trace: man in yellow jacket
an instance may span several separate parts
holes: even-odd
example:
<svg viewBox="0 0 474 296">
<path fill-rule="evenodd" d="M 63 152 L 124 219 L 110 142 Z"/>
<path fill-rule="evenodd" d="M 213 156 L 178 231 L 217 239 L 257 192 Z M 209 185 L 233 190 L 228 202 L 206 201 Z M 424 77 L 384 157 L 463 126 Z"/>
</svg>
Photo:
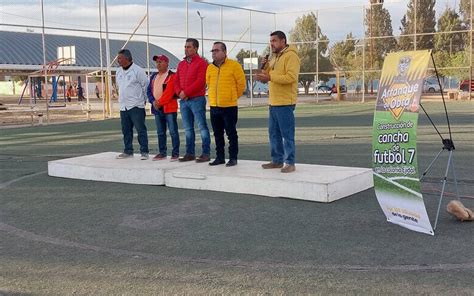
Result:
<svg viewBox="0 0 474 296">
<path fill-rule="evenodd" d="M 271 148 L 271 154 L 272 162 L 261 165 L 263 169 L 281 169 L 281 173 L 290 173 L 295 171 L 295 119 L 294 114 L 297 98 L 297 92 L 298 78 L 300 70 L 300 60 L 297 54 L 295 47 L 288 45 L 286 35 L 281 31 L 276 31 L 270 34 L 270 41 L 271 49 L 273 54 L 269 61 L 265 61 L 265 65 L 264 70 L 256 75 L 256 79 L 264 83 L 268 82 L 269 86 L 269 137 Z"/>
<path fill-rule="evenodd" d="M 245 75 L 241 65 L 237 62 L 227 58 L 227 54 L 226 45 L 222 42 L 215 42 L 211 51 L 212 53 L 213 63 L 208 66 L 206 73 L 206 81 L 208 88 L 208 94 L 210 109 L 211 122 L 214 134 L 216 146 L 216 158 L 208 164 L 213 166 L 225 163 L 225 151 L 224 130 L 227 136 L 229 144 L 229 160 L 225 165 L 228 167 L 237 165 L 238 145 L 238 137 L 236 128 L 236 124 L 238 119 L 238 99 L 244 92 L 246 85 Z"/>
</svg>

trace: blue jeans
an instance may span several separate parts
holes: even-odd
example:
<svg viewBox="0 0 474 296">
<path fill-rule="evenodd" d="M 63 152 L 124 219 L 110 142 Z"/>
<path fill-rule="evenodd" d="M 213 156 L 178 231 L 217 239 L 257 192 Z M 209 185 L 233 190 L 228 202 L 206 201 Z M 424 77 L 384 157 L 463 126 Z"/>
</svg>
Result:
<svg viewBox="0 0 474 296">
<path fill-rule="evenodd" d="M 158 141 L 158 145 L 159 153 L 163 155 L 167 155 L 167 137 L 166 132 L 168 127 L 171 139 L 172 147 L 172 156 L 179 156 L 179 149 L 180 143 L 178 130 L 177 119 L 177 112 L 165 114 L 161 110 L 157 110 L 157 114 L 155 116 L 155 122 L 157 130 Z"/>
<path fill-rule="evenodd" d="M 125 111 L 120 111 L 121 124 L 122 128 L 124 147 L 124 153 L 129 154 L 133 154 L 133 127 L 137 130 L 138 137 L 138 141 L 140 145 L 140 153 L 149 153 L 147 131 L 145 123 L 145 119 L 146 115 L 144 108 L 135 107 Z"/>
<path fill-rule="evenodd" d="M 238 107 L 211 107 L 210 110 L 212 129 L 213 127 L 214 136 L 216 147 L 216 158 L 221 160 L 225 160 L 225 148 L 224 131 L 226 134 L 228 139 L 229 147 L 228 149 L 229 153 L 229 159 L 237 160 L 238 150 L 238 136 L 236 128 L 238 117 Z"/>
<path fill-rule="evenodd" d="M 186 154 L 195 155 L 195 141 L 194 120 L 196 120 L 200 132 L 202 143 L 202 155 L 210 155 L 210 135 L 206 120 L 206 99 L 203 95 L 199 97 L 192 98 L 185 100 L 180 100 L 180 107 L 182 118 L 183 126 L 185 131 L 186 143 Z"/>
<path fill-rule="evenodd" d="M 295 132 L 295 119 L 294 115 L 295 105 L 289 105 L 285 106 L 269 106 L 269 137 L 271 149 L 272 163 L 284 163 L 294 165 L 295 163 L 295 142 L 294 138 Z"/>
</svg>

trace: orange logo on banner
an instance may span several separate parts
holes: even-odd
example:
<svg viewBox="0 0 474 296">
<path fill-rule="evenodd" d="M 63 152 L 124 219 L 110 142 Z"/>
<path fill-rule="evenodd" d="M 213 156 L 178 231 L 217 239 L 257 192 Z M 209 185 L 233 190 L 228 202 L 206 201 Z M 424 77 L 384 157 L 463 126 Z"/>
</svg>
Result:
<svg viewBox="0 0 474 296">
<path fill-rule="evenodd" d="M 390 96 L 384 99 L 384 108 L 389 110 L 394 118 L 398 120 L 406 109 L 410 106 L 416 93 L 405 93 L 407 94 L 402 94 L 394 96 Z M 395 90 L 396 89 L 410 88 L 410 84 L 407 82 L 403 83 L 398 83 L 392 84 L 389 90 L 391 89 Z"/>
<path fill-rule="evenodd" d="M 409 83 L 408 74 L 409 69 L 412 62 L 412 57 L 408 56 L 402 56 L 399 60 L 397 65 L 398 75 L 394 77 L 393 83 L 392 83 L 387 91 L 387 96 L 383 100 L 385 109 L 390 111 L 393 117 L 397 120 L 401 117 L 406 108 L 409 108 L 412 103 L 415 96 L 414 87 Z"/>
</svg>

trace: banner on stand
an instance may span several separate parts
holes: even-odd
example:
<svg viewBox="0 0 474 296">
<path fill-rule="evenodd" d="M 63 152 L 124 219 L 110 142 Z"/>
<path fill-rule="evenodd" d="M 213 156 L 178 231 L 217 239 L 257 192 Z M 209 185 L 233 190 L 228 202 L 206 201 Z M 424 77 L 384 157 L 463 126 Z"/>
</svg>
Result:
<svg viewBox="0 0 474 296">
<path fill-rule="evenodd" d="M 431 54 L 430 50 L 392 53 L 386 56 L 383 67 L 378 91 L 373 124 L 373 149 L 372 154 L 374 178 L 374 187 L 378 201 L 388 221 L 418 232 L 434 235 L 432 227 L 427 214 L 421 191 L 417 161 L 417 135 L 418 113 L 423 85 Z"/>
</svg>

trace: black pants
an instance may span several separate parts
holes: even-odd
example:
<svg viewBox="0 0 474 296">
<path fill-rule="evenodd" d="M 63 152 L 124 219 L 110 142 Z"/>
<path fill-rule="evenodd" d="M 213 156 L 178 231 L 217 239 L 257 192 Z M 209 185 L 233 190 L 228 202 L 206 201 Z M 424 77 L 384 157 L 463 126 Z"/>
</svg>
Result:
<svg viewBox="0 0 474 296">
<path fill-rule="evenodd" d="M 224 130 L 228 138 L 229 146 L 228 150 L 229 152 L 229 159 L 233 159 L 237 160 L 238 150 L 238 137 L 236 127 L 237 122 L 238 118 L 238 110 L 237 106 L 233 107 L 210 107 L 210 115 L 212 127 L 213 129 L 216 147 L 216 158 L 218 159 L 225 160 L 225 151 Z"/>
</svg>

